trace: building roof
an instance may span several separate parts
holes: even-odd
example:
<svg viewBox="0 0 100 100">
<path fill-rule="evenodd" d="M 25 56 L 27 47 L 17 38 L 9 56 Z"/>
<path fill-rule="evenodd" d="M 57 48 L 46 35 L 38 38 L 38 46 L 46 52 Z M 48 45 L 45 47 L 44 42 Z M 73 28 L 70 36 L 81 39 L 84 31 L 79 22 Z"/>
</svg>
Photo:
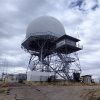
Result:
<svg viewBox="0 0 100 100">
<path fill-rule="evenodd" d="M 71 36 L 67 35 L 64 35 L 62 36 L 56 40 L 56 42 L 61 40 L 64 39 L 68 39 L 76 42 L 80 41 L 80 40 Z"/>
<path fill-rule="evenodd" d="M 83 77 L 92 77 L 92 75 L 82 75 L 84 76 L 80 76 Z"/>
</svg>

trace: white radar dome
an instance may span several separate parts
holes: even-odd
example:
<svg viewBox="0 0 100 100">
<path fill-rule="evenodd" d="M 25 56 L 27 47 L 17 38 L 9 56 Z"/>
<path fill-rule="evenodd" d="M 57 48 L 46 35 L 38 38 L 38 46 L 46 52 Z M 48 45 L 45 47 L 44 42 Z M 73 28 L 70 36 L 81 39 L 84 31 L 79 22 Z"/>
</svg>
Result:
<svg viewBox="0 0 100 100">
<path fill-rule="evenodd" d="M 66 34 L 65 31 L 64 27 L 63 26 L 59 21 L 59 20 L 56 19 L 50 16 L 42 16 L 32 21 L 29 25 L 26 32 L 26 38 L 30 37 L 30 36 L 45 35 L 50 35 L 54 36 L 58 38 Z"/>
</svg>

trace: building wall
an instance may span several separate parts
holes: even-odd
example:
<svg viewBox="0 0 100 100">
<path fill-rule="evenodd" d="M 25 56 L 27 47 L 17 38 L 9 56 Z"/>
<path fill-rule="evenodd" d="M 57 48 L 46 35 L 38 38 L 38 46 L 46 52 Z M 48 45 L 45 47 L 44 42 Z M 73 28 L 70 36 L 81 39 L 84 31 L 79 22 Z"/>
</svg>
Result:
<svg viewBox="0 0 100 100">
<path fill-rule="evenodd" d="M 31 71 L 27 73 L 27 81 L 48 81 L 48 77 L 49 78 L 51 74 L 52 74 L 54 73 L 46 72 L 39 72 L 35 71 Z"/>
<path fill-rule="evenodd" d="M 17 76 L 13 74 L 7 74 L 3 76 L 3 81 L 10 82 L 14 83 L 12 82 L 18 82 L 17 77 L 16 79 Z"/>
<path fill-rule="evenodd" d="M 86 83 L 91 83 L 91 79 L 92 81 L 91 76 L 84 76 L 83 78 L 83 82 Z"/>
</svg>

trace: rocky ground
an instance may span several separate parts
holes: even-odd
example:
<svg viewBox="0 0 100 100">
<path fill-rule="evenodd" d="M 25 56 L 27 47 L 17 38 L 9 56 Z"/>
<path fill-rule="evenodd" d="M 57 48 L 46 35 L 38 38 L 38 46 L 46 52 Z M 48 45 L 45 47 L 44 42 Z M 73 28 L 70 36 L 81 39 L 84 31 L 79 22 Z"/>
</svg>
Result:
<svg viewBox="0 0 100 100">
<path fill-rule="evenodd" d="M 35 86 L 31 86 L 23 84 L 20 84 L 16 83 L 18 84 L 13 84 L 8 87 L 1 87 L 0 90 L 0 100 L 100 100 L 100 86 L 59 86 L 51 85 L 41 86 L 43 85 L 39 86 L 41 85 Z"/>
</svg>

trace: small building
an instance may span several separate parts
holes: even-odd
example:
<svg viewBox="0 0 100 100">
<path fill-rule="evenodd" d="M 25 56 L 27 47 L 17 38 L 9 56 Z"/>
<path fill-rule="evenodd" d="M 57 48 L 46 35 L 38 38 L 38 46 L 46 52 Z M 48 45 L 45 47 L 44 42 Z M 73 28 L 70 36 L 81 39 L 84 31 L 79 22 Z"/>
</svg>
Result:
<svg viewBox="0 0 100 100">
<path fill-rule="evenodd" d="M 2 80 L 5 81 L 13 83 L 14 82 L 18 82 L 17 78 L 17 74 L 3 74 Z"/>
<path fill-rule="evenodd" d="M 49 72 L 40 72 L 34 71 L 31 71 L 27 72 L 27 81 L 48 81 L 48 79 L 49 79 L 52 74 L 53 76 L 53 73 Z"/>
<path fill-rule="evenodd" d="M 17 78 L 18 82 L 23 83 L 23 81 L 27 80 L 27 75 L 23 73 L 19 73 L 17 76 Z"/>
<path fill-rule="evenodd" d="M 14 82 L 22 82 L 27 79 L 27 75 L 22 73 L 18 73 L 20 74 L 3 74 L 2 76 L 2 80 L 5 81 L 13 83 Z"/>
<path fill-rule="evenodd" d="M 81 76 L 82 80 L 82 82 L 87 83 L 92 83 L 92 75 L 83 75 L 85 76 Z"/>
</svg>

